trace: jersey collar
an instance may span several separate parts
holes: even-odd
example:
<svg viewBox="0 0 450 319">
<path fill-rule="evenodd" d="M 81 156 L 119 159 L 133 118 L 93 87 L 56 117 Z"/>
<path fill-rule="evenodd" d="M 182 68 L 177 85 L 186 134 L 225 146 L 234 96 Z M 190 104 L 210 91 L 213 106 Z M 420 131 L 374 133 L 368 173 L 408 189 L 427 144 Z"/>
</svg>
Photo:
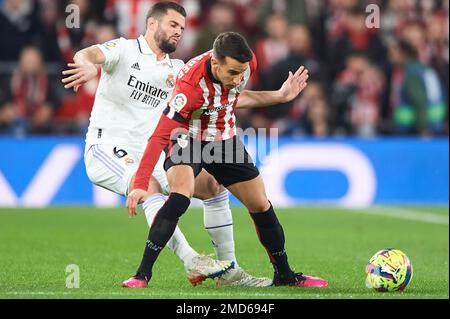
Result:
<svg viewBox="0 0 450 319">
<path fill-rule="evenodd" d="M 214 78 L 213 73 L 212 75 L 211 64 L 211 58 L 209 58 L 206 62 L 206 68 L 207 74 L 210 80 L 214 83 L 221 84 L 221 82 Z"/>
<path fill-rule="evenodd" d="M 157 63 L 166 63 L 171 67 L 173 67 L 172 62 L 168 54 L 167 53 L 164 59 L 160 61 L 156 61 L 156 54 L 152 51 L 143 35 L 140 35 L 138 39 L 137 40 L 139 49 L 142 54 L 147 55 L 152 55 Z"/>
</svg>

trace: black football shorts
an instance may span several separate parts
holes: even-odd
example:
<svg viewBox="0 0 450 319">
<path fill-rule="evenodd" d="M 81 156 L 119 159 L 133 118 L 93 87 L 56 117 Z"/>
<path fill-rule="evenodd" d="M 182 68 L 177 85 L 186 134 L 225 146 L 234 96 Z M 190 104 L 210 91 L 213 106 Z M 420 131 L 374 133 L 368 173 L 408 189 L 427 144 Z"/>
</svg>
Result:
<svg viewBox="0 0 450 319">
<path fill-rule="evenodd" d="M 166 171 L 174 166 L 181 165 L 188 165 L 193 169 L 195 178 L 200 173 L 203 168 L 212 175 L 221 184 L 226 187 L 241 182 L 247 181 L 255 178 L 259 175 L 259 171 L 240 139 L 236 136 L 227 140 L 221 141 L 204 142 L 193 138 L 184 133 L 180 133 L 172 138 L 169 144 L 165 149 L 166 155 L 166 159 L 164 165 Z"/>
</svg>

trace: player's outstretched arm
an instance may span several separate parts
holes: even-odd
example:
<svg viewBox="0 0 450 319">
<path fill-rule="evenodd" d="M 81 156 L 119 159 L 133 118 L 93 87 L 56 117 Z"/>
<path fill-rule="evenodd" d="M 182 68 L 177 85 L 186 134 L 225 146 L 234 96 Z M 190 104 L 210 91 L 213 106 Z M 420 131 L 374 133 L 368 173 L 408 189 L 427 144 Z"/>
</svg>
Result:
<svg viewBox="0 0 450 319">
<path fill-rule="evenodd" d="M 161 153 L 166 145 L 169 143 L 172 132 L 180 127 L 180 123 L 163 115 L 162 115 L 155 131 L 148 142 L 143 156 L 136 174 L 133 189 L 127 196 L 126 205 L 130 218 L 137 214 L 136 211 L 137 206 L 143 199 L 147 192 L 148 187 L 151 175 L 152 175 L 154 168 L 158 161 Z"/>
<path fill-rule="evenodd" d="M 80 86 L 97 76 L 97 65 L 103 64 L 105 61 L 105 56 L 103 52 L 96 46 L 92 46 L 78 51 L 74 56 L 74 63 L 69 63 L 68 65 L 71 69 L 63 71 L 62 73 L 65 77 L 62 81 L 66 89 L 74 88 L 75 93 Z"/>
<path fill-rule="evenodd" d="M 239 96 L 236 108 L 248 108 L 265 107 L 277 104 L 286 103 L 292 100 L 299 95 L 302 90 L 306 87 L 309 76 L 308 71 L 303 65 L 294 74 L 290 72 L 287 80 L 283 84 L 279 90 L 275 91 L 256 91 L 244 90 Z"/>
</svg>

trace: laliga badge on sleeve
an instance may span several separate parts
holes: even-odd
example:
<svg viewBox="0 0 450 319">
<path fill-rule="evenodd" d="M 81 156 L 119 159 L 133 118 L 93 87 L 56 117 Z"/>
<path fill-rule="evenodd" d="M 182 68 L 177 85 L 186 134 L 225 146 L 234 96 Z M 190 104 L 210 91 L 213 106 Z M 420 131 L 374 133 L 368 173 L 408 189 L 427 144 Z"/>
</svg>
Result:
<svg viewBox="0 0 450 319">
<path fill-rule="evenodd" d="M 113 40 L 106 42 L 102 45 L 106 48 L 110 50 L 116 48 L 117 46 L 117 40 Z"/>
<path fill-rule="evenodd" d="M 170 103 L 171 106 L 178 112 L 180 112 L 187 103 L 187 99 L 186 95 L 182 93 L 179 93 L 173 97 Z"/>
</svg>

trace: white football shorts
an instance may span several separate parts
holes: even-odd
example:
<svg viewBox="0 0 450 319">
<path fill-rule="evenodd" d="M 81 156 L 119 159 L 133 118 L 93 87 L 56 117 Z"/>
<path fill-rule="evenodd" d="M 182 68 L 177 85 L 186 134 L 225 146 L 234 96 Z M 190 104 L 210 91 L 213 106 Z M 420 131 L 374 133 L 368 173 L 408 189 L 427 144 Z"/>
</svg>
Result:
<svg viewBox="0 0 450 319">
<path fill-rule="evenodd" d="M 124 145 L 109 144 L 103 143 L 101 144 L 87 145 L 85 151 L 84 158 L 87 176 L 94 184 L 124 196 L 128 195 L 131 180 L 138 168 L 144 152 L 138 152 L 128 148 Z M 163 194 L 168 195 L 170 191 L 166 175 L 163 166 L 165 158 L 164 152 L 162 152 L 153 172 L 153 177 L 157 180 L 161 187 Z"/>
</svg>

